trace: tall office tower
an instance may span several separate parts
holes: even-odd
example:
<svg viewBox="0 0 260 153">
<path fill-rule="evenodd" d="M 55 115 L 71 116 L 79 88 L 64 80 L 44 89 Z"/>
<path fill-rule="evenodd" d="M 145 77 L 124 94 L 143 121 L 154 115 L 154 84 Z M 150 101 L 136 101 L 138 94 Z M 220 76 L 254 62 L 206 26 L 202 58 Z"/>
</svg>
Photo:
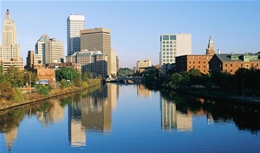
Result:
<svg viewBox="0 0 260 153">
<path fill-rule="evenodd" d="M 94 28 L 96 29 L 92 29 L 80 30 L 80 38 L 81 50 L 97 50 L 107 55 L 107 73 L 110 77 L 112 71 L 111 70 L 111 63 L 116 63 L 116 57 L 117 56 L 112 56 L 111 47 L 111 38 L 110 31 L 109 29 L 101 28 Z M 113 62 L 114 60 L 115 62 Z"/>
<path fill-rule="evenodd" d="M 191 34 L 164 34 L 160 36 L 160 54 L 159 61 L 161 66 L 165 64 L 170 64 L 175 63 L 175 57 L 177 56 L 186 55 L 190 55 L 192 52 L 192 39 Z"/>
<path fill-rule="evenodd" d="M 67 19 L 67 55 L 72 55 L 74 52 L 79 51 L 80 51 L 80 30 L 84 30 L 85 26 L 85 19 L 83 15 L 70 15 Z"/>
<path fill-rule="evenodd" d="M 7 8 L 6 15 L 3 25 L 2 36 L 2 44 L 0 47 L 0 60 L 3 61 L 3 66 L 5 71 L 9 66 L 16 66 L 20 69 L 23 70 L 23 62 L 21 57 L 20 56 L 20 46 L 16 41 L 16 31 L 15 22 L 11 20 L 9 11 Z"/>
<path fill-rule="evenodd" d="M 210 37 L 208 45 L 208 48 L 206 50 L 206 55 L 214 55 L 215 53 L 214 44 L 213 43 L 213 39 L 211 35 Z"/>
<path fill-rule="evenodd" d="M 45 62 L 45 55 L 44 57 L 45 53 L 45 44 L 49 39 L 49 38 L 48 34 L 42 34 L 41 38 L 36 42 L 35 47 L 35 54 L 41 55 L 42 59 L 41 58 L 41 62 L 42 64 L 44 60 Z"/>
<path fill-rule="evenodd" d="M 50 40 L 46 42 L 45 47 L 45 61 L 43 61 L 44 65 L 46 63 L 59 63 L 63 61 L 64 57 L 64 46 L 62 42 L 57 40 L 56 38 L 50 38 L 52 39 L 48 39 Z"/>
</svg>

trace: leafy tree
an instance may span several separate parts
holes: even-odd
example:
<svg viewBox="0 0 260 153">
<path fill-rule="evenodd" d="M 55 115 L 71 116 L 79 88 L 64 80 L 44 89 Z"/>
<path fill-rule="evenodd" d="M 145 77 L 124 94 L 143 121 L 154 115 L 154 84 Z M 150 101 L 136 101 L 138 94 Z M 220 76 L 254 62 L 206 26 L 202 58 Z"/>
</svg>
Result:
<svg viewBox="0 0 260 153">
<path fill-rule="evenodd" d="M 19 102 L 24 100 L 24 95 L 20 89 L 18 88 L 14 88 L 14 94 L 12 98 L 13 101 L 15 102 Z"/>
<path fill-rule="evenodd" d="M 56 75 L 56 79 L 57 81 L 61 81 L 63 79 L 72 81 L 72 80 L 80 75 L 77 71 L 78 70 L 76 70 L 72 68 L 68 67 L 66 68 L 61 68 L 55 71 Z"/>
<path fill-rule="evenodd" d="M 91 79 L 91 74 L 89 70 L 87 70 L 83 73 L 82 80 L 83 81 L 85 81 L 89 79 L 90 77 Z"/>
<path fill-rule="evenodd" d="M 25 71 L 24 74 L 24 82 L 30 84 L 30 82 L 32 86 L 35 85 L 38 80 L 39 80 L 36 73 L 27 71 Z"/>
<path fill-rule="evenodd" d="M 51 90 L 51 86 L 49 85 L 38 85 L 35 87 L 39 90 L 38 91 L 39 94 L 48 95 Z"/>
<path fill-rule="evenodd" d="M 7 73 L 6 71 L 5 75 L 7 79 L 12 85 L 13 87 L 17 87 L 25 85 L 24 84 L 24 73 L 17 68 L 18 67 L 11 66 L 7 68 Z"/>
<path fill-rule="evenodd" d="M 14 91 L 12 87 L 12 84 L 6 80 L 4 80 L 0 82 L 0 94 L 1 98 L 5 99 L 10 100 L 12 99 L 14 95 Z"/>
</svg>

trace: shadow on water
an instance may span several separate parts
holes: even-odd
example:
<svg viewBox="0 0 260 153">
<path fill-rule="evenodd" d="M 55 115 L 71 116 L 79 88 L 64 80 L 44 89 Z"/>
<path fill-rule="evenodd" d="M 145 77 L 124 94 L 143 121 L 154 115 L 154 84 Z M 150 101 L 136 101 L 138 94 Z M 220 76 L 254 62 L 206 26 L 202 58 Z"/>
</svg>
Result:
<svg viewBox="0 0 260 153">
<path fill-rule="evenodd" d="M 259 133 L 260 129 L 260 107 L 242 104 L 237 104 L 219 101 L 213 101 L 209 99 L 203 99 L 199 97 L 195 97 L 190 95 L 180 94 L 173 92 L 169 92 L 161 91 L 161 94 L 163 98 L 167 99 L 168 103 L 169 102 L 175 103 L 176 107 L 177 110 L 181 112 L 185 113 L 189 112 L 195 115 L 206 115 L 209 121 L 211 121 L 215 123 L 220 123 L 233 122 L 239 130 L 252 132 L 251 133 L 251 134 L 256 135 Z"/>
</svg>

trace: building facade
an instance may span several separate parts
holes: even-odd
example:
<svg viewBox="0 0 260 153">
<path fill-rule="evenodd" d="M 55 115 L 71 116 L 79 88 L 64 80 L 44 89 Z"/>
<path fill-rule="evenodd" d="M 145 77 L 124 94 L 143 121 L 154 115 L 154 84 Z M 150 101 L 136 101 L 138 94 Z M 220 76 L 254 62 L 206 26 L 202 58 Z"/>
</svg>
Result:
<svg viewBox="0 0 260 153">
<path fill-rule="evenodd" d="M 11 20 L 10 13 L 8 9 L 7 8 L 5 19 L 3 24 L 2 37 L 2 44 L 0 47 L 0 60 L 3 66 L 4 71 L 6 71 L 9 66 L 14 66 L 19 68 L 19 70 L 23 70 L 24 68 L 23 60 L 20 55 L 20 45 L 18 44 L 17 43 L 16 27 L 15 22 Z"/>
<path fill-rule="evenodd" d="M 107 75 L 107 55 L 103 53 L 100 51 L 92 51 L 82 50 L 84 51 L 76 52 L 74 54 L 67 56 L 66 57 L 66 61 L 80 64 L 81 66 L 82 73 L 86 72 L 88 69 L 92 75 L 92 77 L 106 77 Z"/>
<path fill-rule="evenodd" d="M 44 64 L 49 63 L 59 63 L 63 61 L 64 57 L 64 46 L 62 42 L 54 38 L 50 38 L 52 39 L 48 39 L 50 40 L 46 42 L 45 47 L 45 60 L 43 62 Z"/>
<path fill-rule="evenodd" d="M 137 70 L 140 74 L 141 73 L 146 69 L 144 68 L 151 67 L 152 63 L 151 65 L 151 60 L 147 59 L 144 60 L 140 61 L 142 60 L 137 61 Z"/>
<path fill-rule="evenodd" d="M 111 38 L 110 31 L 109 29 L 101 28 L 96 28 L 94 29 L 89 29 L 81 30 L 80 32 L 81 50 L 97 50 L 102 52 L 102 53 L 107 55 L 107 74 L 110 75 L 116 74 L 116 72 L 114 72 L 116 69 L 116 55 L 115 51 L 112 51 L 111 48 Z"/>
<path fill-rule="evenodd" d="M 209 73 L 209 61 L 210 61 L 212 57 L 215 53 L 214 45 L 212 36 L 210 36 L 208 46 L 208 48 L 206 48 L 206 54 L 204 55 L 184 55 L 176 57 L 176 71 L 179 72 L 188 71 L 191 69 L 196 69 L 200 70 L 201 73 L 205 74 Z"/>
<path fill-rule="evenodd" d="M 215 54 L 209 62 L 209 68 L 210 72 L 215 72 L 213 71 L 222 72 L 226 72 L 231 74 L 235 74 L 236 71 L 240 68 L 244 68 L 248 69 L 253 68 L 260 69 L 260 52 L 254 54 L 253 53 L 237 54 L 232 54 L 234 53 L 228 54 Z"/>
<path fill-rule="evenodd" d="M 59 63 L 63 61 L 64 57 L 64 47 L 63 43 L 55 38 L 49 38 L 47 34 L 43 34 L 39 40 L 37 41 L 35 46 L 36 54 L 39 54 L 37 55 L 42 56 L 42 61 L 37 61 L 43 64 L 52 63 L 57 62 L 55 63 Z"/>
<path fill-rule="evenodd" d="M 82 15 L 70 15 L 67 19 L 67 55 L 72 55 L 74 52 L 82 50 L 80 48 L 80 30 L 84 30 L 85 28 L 85 17 Z"/>
<path fill-rule="evenodd" d="M 191 34 L 164 34 L 160 36 L 160 47 L 159 62 L 161 66 L 165 64 L 170 64 L 175 63 L 175 57 L 183 55 L 190 55 L 192 52 L 192 38 Z"/>
<path fill-rule="evenodd" d="M 49 37 L 48 34 L 42 34 L 41 38 L 39 39 L 38 40 L 35 45 L 35 54 L 41 55 L 42 59 L 41 58 L 41 63 L 43 63 L 43 61 L 46 61 L 45 51 L 46 52 L 45 46 L 47 41 L 49 41 Z"/>
</svg>

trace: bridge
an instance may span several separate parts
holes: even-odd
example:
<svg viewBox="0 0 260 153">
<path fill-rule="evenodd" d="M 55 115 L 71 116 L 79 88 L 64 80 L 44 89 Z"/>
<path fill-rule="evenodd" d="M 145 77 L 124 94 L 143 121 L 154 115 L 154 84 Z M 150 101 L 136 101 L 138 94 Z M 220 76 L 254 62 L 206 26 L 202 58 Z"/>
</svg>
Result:
<svg viewBox="0 0 260 153">
<path fill-rule="evenodd" d="M 115 79 L 107 79 L 106 82 L 122 83 L 132 84 L 133 83 L 138 83 L 142 82 L 143 78 L 141 77 L 119 77 Z"/>
</svg>

